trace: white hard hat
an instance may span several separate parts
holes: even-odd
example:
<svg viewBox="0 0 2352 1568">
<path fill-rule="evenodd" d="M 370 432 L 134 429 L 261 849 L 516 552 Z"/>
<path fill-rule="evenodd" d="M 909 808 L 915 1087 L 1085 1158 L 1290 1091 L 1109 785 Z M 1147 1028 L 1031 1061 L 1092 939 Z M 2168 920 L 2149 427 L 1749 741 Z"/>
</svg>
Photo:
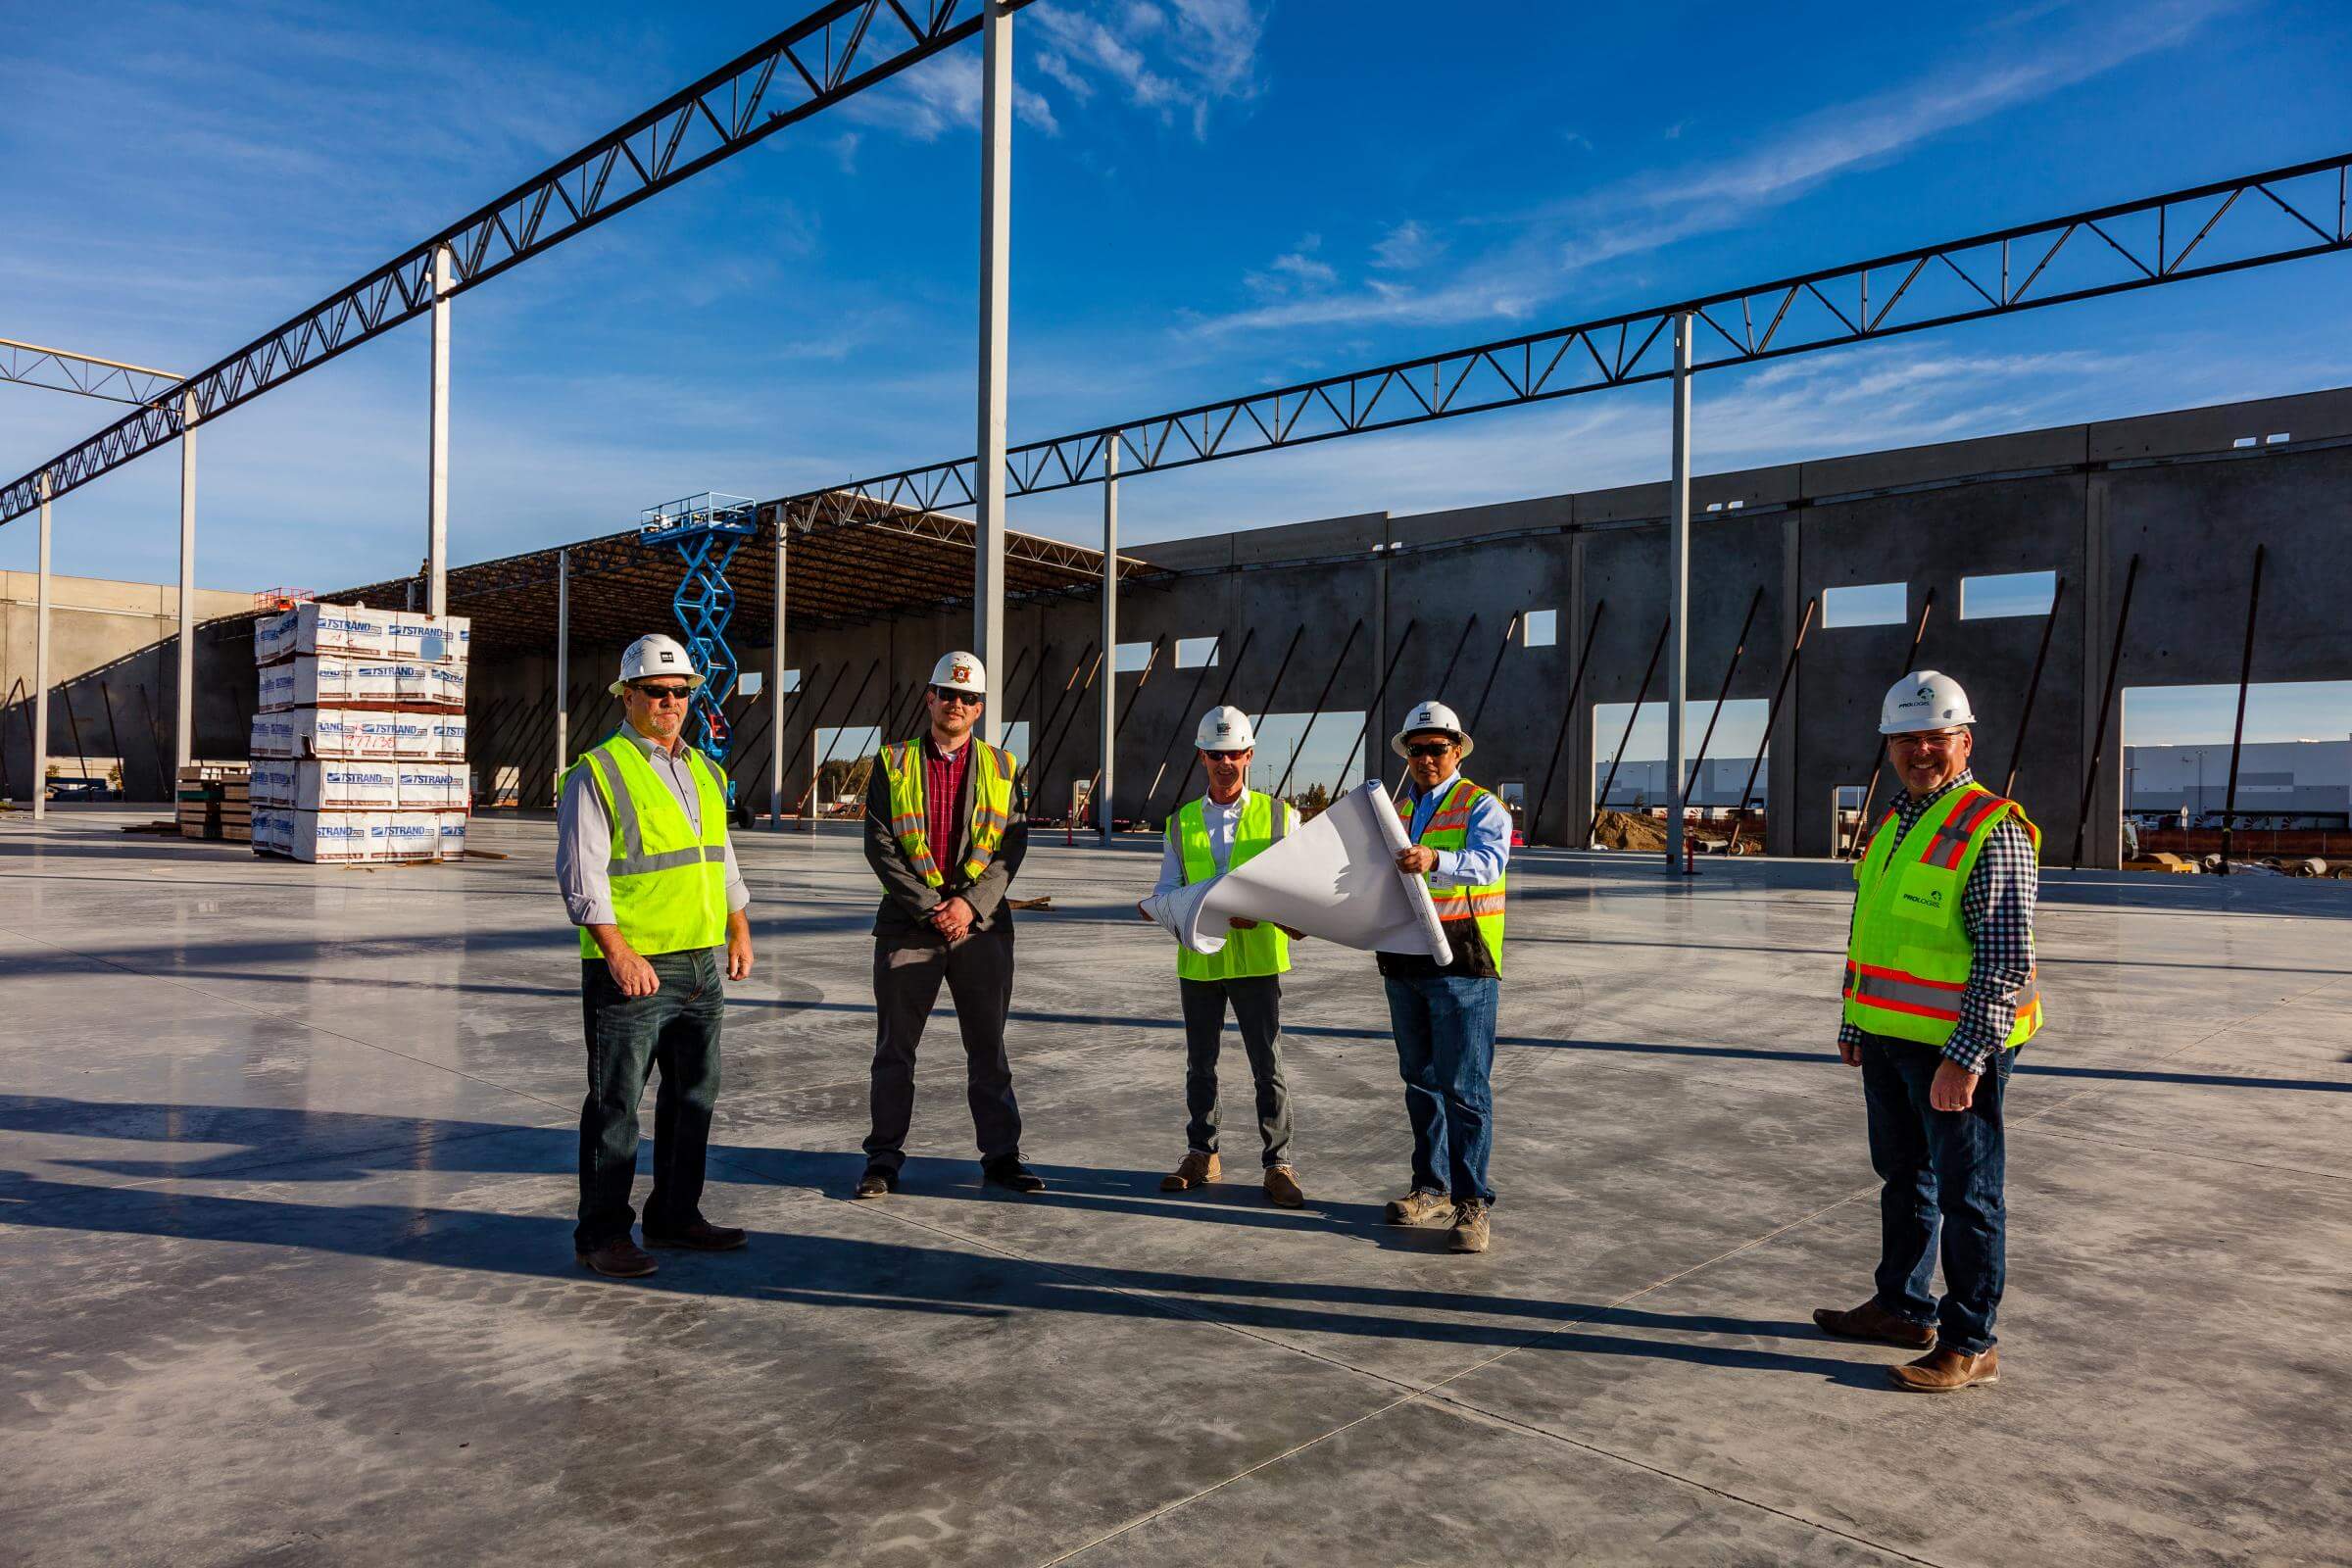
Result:
<svg viewBox="0 0 2352 1568">
<path fill-rule="evenodd" d="M 1248 715 L 1240 710 L 1227 706 L 1219 706 L 1205 712 L 1199 722 L 1196 733 L 1196 747 L 1200 750 L 1213 753 L 1250 751 L 1254 746 L 1253 728 Z"/>
<path fill-rule="evenodd" d="M 619 676 L 608 689 L 617 697 L 631 681 L 648 678 L 680 676 L 693 688 L 705 684 L 705 677 L 696 669 L 686 649 L 672 637 L 656 633 L 642 636 L 627 647 L 622 656 Z"/>
<path fill-rule="evenodd" d="M 1883 702 L 1880 731 L 1886 736 L 1972 725 L 1977 722 L 1967 695 L 1956 680 L 1936 670 L 1919 670 L 1906 675 L 1888 690 Z"/>
<path fill-rule="evenodd" d="M 929 685 L 984 695 L 986 691 L 986 671 L 980 660 L 969 652 L 956 651 L 943 655 L 935 664 L 930 677 Z"/>
<path fill-rule="evenodd" d="M 1464 729 L 1455 711 L 1446 705 L 1435 701 L 1424 701 L 1408 711 L 1402 726 L 1392 739 L 1392 749 L 1399 757 L 1407 756 L 1407 738 L 1415 733 L 1433 731 L 1448 733 L 1458 741 L 1462 756 L 1468 757 L 1475 743 Z"/>
</svg>

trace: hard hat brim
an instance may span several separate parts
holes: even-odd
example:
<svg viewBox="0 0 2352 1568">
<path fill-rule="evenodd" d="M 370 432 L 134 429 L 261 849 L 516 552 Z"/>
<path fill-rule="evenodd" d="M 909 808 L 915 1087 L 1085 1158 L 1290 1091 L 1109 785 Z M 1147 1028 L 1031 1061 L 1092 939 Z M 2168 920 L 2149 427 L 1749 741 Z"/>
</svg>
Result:
<svg viewBox="0 0 2352 1568">
<path fill-rule="evenodd" d="M 1467 758 L 1474 749 L 1474 741 L 1468 734 L 1452 730 L 1435 727 L 1424 727 L 1406 731 L 1398 731 L 1392 739 L 1392 751 L 1400 758 L 1408 758 L 1407 743 L 1413 735 L 1442 735 L 1453 740 L 1458 744 L 1462 758 Z"/>
</svg>

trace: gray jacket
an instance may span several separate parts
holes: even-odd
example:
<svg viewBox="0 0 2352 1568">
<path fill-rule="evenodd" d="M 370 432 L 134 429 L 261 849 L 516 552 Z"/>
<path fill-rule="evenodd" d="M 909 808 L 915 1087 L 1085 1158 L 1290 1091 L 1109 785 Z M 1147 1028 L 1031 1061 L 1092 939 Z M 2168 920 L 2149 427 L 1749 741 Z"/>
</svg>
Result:
<svg viewBox="0 0 2352 1568">
<path fill-rule="evenodd" d="M 953 844 L 931 846 L 946 879 L 943 886 L 934 890 L 908 861 L 892 828 L 888 777 L 877 756 L 870 771 L 865 797 L 864 845 L 866 858 L 882 884 L 883 893 L 872 933 L 883 942 L 942 941 L 926 915 L 948 897 L 962 897 L 973 907 L 975 931 L 1010 930 L 1013 912 L 1003 904 L 1026 852 L 1027 769 L 1016 774 L 1005 832 L 989 865 L 977 879 L 966 879 L 962 867 L 969 842 L 970 799 L 978 768 L 967 763 L 955 812 L 956 832 Z"/>
</svg>

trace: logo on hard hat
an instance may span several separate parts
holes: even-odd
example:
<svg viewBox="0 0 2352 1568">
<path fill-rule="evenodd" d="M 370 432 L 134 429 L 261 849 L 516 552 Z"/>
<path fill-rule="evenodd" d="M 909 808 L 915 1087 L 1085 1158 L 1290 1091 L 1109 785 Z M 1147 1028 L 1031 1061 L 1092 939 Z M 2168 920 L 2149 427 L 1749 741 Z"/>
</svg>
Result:
<svg viewBox="0 0 2352 1568">
<path fill-rule="evenodd" d="M 1220 721 L 1216 726 L 1217 734 L 1226 735 L 1232 733 L 1232 724 L 1228 721 Z"/>
<path fill-rule="evenodd" d="M 959 681 L 968 681 L 972 679 L 972 669 L 970 665 L 965 663 L 958 663 L 953 666 L 953 678 Z"/>
<path fill-rule="evenodd" d="M 1926 702 L 1932 702 L 1935 694 L 1932 686 L 1922 685 L 1916 690 L 1916 696 L 1919 701 Z"/>
<path fill-rule="evenodd" d="M 661 650 L 660 655 L 661 661 L 664 663 L 673 663 L 677 661 L 675 654 L 668 650 Z"/>
</svg>

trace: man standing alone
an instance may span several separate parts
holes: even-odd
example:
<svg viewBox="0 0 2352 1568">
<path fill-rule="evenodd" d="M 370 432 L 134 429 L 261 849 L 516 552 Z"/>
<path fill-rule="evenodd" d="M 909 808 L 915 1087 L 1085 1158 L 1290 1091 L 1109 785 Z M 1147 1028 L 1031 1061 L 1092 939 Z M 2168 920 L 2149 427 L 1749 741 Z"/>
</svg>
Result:
<svg viewBox="0 0 2352 1568">
<path fill-rule="evenodd" d="M 967 1092 L 985 1182 L 1016 1193 L 1035 1194 L 1047 1186 L 1020 1157 L 1021 1126 L 1004 1041 L 1014 967 L 1012 914 L 1004 900 L 1026 850 L 1025 784 L 1013 756 L 972 734 L 986 701 L 986 672 L 976 656 L 956 651 L 937 661 L 925 700 L 930 722 L 924 737 L 884 746 L 871 770 L 865 800 L 864 852 L 884 890 L 873 929 L 877 1038 L 870 1078 L 870 1132 L 863 1145 L 868 1165 L 854 1191 L 858 1199 L 878 1199 L 898 1190 L 912 1114 L 916 1049 L 944 979 L 954 1001 L 967 1063 Z"/>
<path fill-rule="evenodd" d="M 1994 1320 L 2005 1283 L 2004 1105 L 2013 1054 L 2042 1023 L 2033 934 L 2039 833 L 2018 806 L 1977 783 L 1969 769 L 1975 715 L 1959 683 L 1936 671 L 1917 671 L 1895 684 L 1883 703 L 1881 731 L 1905 791 L 1876 829 L 1855 870 L 1856 890 L 1838 1035 L 1839 1058 L 1862 1069 L 1872 1165 L 1882 1180 L 1882 1249 L 1872 1298 L 1853 1309 L 1817 1309 L 1814 1319 L 1826 1332 L 1927 1352 L 1889 1372 L 1896 1386 L 1913 1392 L 1949 1392 L 1998 1381 Z M 1939 1249 L 1946 1289 L 1939 1307 L 1931 1288 Z"/>
<path fill-rule="evenodd" d="M 580 1119 L 577 1260 L 601 1275 L 638 1278 L 658 1266 L 630 1238 L 636 1215 L 629 1205 L 639 1140 L 638 1108 L 651 1068 L 660 1065 L 651 1188 L 642 1218 L 649 1245 L 718 1250 L 743 1247 L 745 1231 L 709 1224 L 700 1213 L 708 1141 L 720 1081 L 721 979 L 746 979 L 753 964 L 745 886 L 728 840 L 725 774 L 681 738 L 691 691 L 704 681 L 676 640 L 655 633 L 630 644 L 611 692 L 623 700 L 625 720 L 612 737 L 583 754 L 567 774 L 560 803 L 557 876 L 572 921 L 579 927 L 589 1087 Z"/>
</svg>

